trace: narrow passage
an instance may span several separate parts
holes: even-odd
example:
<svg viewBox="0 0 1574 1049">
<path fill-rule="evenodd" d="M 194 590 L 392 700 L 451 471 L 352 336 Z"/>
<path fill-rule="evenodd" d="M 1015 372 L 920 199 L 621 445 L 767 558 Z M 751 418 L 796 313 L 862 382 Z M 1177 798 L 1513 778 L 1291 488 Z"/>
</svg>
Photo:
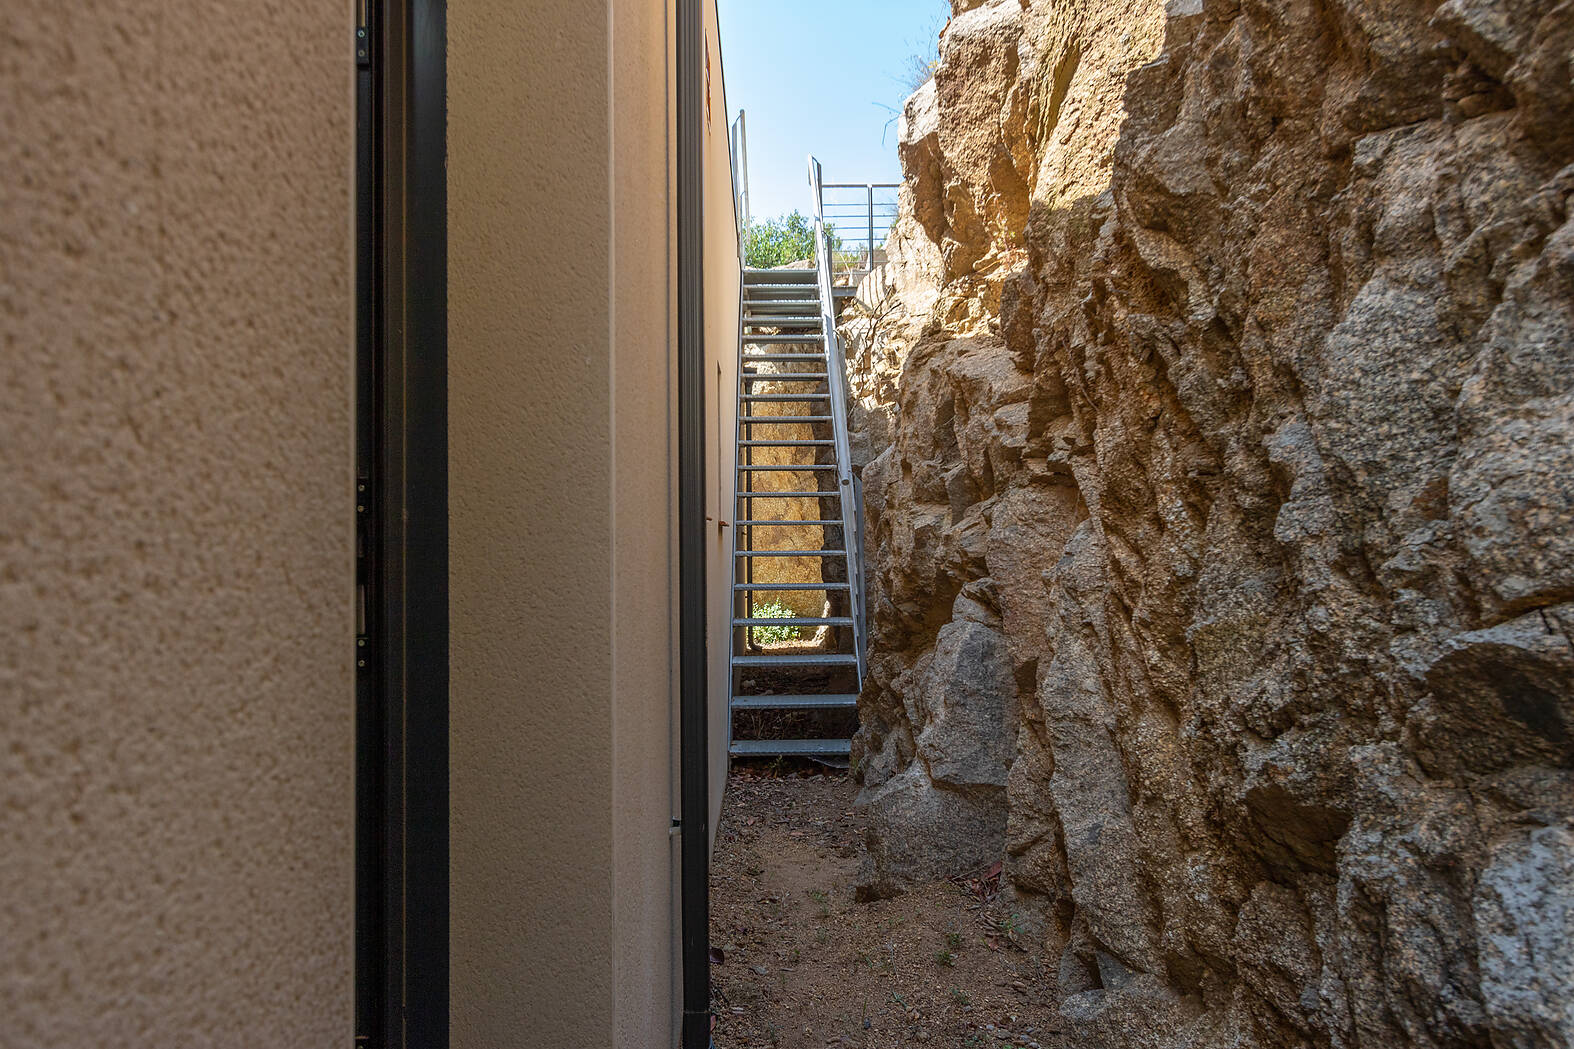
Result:
<svg viewBox="0 0 1574 1049">
<path fill-rule="evenodd" d="M 863 821 L 853 808 L 858 787 L 852 775 L 805 763 L 736 763 L 729 780 L 711 871 L 713 1005 L 716 1049 L 747 1047 L 896 1049 L 910 1046 L 1059 1048 L 1063 1043 L 1045 959 L 1030 951 L 998 893 L 998 869 L 920 886 L 894 900 L 856 901 L 853 886 L 862 853 Z"/>
</svg>

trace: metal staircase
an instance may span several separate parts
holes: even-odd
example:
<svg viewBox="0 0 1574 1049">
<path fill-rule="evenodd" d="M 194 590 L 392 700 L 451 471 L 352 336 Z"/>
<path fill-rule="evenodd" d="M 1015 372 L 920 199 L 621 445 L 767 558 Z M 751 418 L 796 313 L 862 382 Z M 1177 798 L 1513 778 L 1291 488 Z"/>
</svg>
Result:
<svg viewBox="0 0 1574 1049">
<path fill-rule="evenodd" d="M 733 756 L 788 756 L 847 757 L 851 745 L 845 729 L 854 719 L 841 716 L 842 732 L 813 712 L 854 711 L 864 672 L 865 648 L 861 547 L 861 494 L 851 470 L 845 365 L 835 330 L 833 290 L 820 201 L 819 166 L 811 157 L 810 168 L 816 203 L 817 268 L 744 270 L 739 351 L 737 458 L 732 596 L 732 628 L 729 750 Z M 800 725 L 797 738 L 742 738 L 739 733 L 759 711 L 806 712 L 787 721 Z M 821 596 L 816 614 L 779 618 L 757 616 L 756 609 L 776 591 Z M 802 643 L 758 644 L 757 627 L 791 627 L 812 632 Z M 788 558 L 796 571 L 759 581 L 759 565 Z M 818 511 L 806 520 L 787 516 L 805 500 L 817 500 Z M 756 540 L 782 531 L 799 539 L 769 548 Z"/>
</svg>

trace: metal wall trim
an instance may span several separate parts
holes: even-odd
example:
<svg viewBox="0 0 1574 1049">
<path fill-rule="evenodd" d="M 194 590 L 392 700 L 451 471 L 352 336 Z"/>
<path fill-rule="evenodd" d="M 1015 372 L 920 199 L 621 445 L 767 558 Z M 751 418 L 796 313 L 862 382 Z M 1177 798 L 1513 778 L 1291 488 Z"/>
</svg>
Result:
<svg viewBox="0 0 1574 1049">
<path fill-rule="evenodd" d="M 677 0 L 676 38 L 678 397 L 680 733 L 682 1049 L 707 1049 L 710 1043 L 708 697 L 706 539 L 705 373 L 703 263 L 703 189 L 706 49 L 702 0 Z"/>
</svg>

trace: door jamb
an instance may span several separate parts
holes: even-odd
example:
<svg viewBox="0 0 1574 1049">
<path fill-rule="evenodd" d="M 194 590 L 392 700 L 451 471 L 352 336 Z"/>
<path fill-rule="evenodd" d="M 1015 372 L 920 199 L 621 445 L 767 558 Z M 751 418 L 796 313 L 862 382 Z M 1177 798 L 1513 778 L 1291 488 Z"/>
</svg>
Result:
<svg viewBox="0 0 1574 1049">
<path fill-rule="evenodd" d="M 368 1049 L 443 1049 L 449 1039 L 448 590 L 447 382 L 446 0 L 361 0 L 355 43 L 357 70 L 356 246 L 357 340 L 356 503 L 360 621 L 357 636 L 356 1042 Z"/>
<path fill-rule="evenodd" d="M 706 374 L 704 336 L 703 232 L 703 191 L 706 46 L 702 0 L 677 0 L 676 30 L 678 398 L 680 744 L 682 1049 L 706 1049 L 710 1044 L 709 893 L 709 794 L 707 610 L 705 491 Z"/>
</svg>

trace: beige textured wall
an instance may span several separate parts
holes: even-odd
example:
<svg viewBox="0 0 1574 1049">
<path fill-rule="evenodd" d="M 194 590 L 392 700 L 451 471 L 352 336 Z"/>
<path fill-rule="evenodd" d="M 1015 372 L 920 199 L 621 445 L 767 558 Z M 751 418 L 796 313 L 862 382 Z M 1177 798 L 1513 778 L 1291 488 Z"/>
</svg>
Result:
<svg viewBox="0 0 1574 1049">
<path fill-rule="evenodd" d="M 675 325 L 671 7 L 638 0 L 523 6 L 500 0 L 451 0 L 449 11 L 450 395 L 452 679 L 452 945 L 454 1046 L 646 1047 L 667 1044 L 675 1031 L 677 959 L 676 848 L 668 827 L 677 807 Z M 736 271 L 721 339 L 711 350 L 734 353 Z M 730 402 L 711 424 L 731 440 Z M 719 148 L 725 176 L 725 123 Z"/>
<path fill-rule="evenodd" d="M 0 732 L 0 1043 L 8 1048 L 105 1046 L 348 1045 L 351 1037 L 352 797 L 350 330 L 351 77 L 348 5 L 290 0 L 180 7 L 116 0 L 9 3 L 0 73 L 0 333 Z"/>
<path fill-rule="evenodd" d="M 712 838 L 718 820 L 728 764 L 725 746 L 728 729 L 726 701 L 728 691 L 734 503 L 734 470 L 736 463 L 736 405 L 738 358 L 740 260 L 738 256 L 737 221 L 732 179 L 729 133 L 731 115 L 726 98 L 722 46 L 716 6 L 713 0 L 705 5 L 705 31 L 709 62 L 704 181 L 704 214 L 705 340 L 708 377 L 715 378 L 707 399 L 714 410 L 707 426 L 709 462 L 715 464 L 708 488 L 710 558 L 707 568 L 711 598 L 708 607 L 712 757 L 710 782 L 712 798 L 711 821 Z"/>
<path fill-rule="evenodd" d="M 508 0 L 453 0 L 448 9 L 451 645 L 451 1002 L 455 1049 L 525 1046 L 605 1046 L 612 1040 L 612 818 L 612 541 L 610 359 L 612 328 L 608 13 L 605 3 L 519 5 Z"/>
<path fill-rule="evenodd" d="M 618 0 L 612 6 L 614 252 L 612 262 L 614 329 L 612 389 L 613 474 L 610 500 L 613 514 L 612 782 L 614 935 L 613 940 L 615 1045 L 629 1049 L 675 1045 L 678 1014 L 678 841 L 668 833 L 672 815 L 678 812 L 676 645 L 676 340 L 675 234 L 671 190 L 676 176 L 669 66 L 673 26 L 669 5 L 648 0 Z"/>
</svg>

